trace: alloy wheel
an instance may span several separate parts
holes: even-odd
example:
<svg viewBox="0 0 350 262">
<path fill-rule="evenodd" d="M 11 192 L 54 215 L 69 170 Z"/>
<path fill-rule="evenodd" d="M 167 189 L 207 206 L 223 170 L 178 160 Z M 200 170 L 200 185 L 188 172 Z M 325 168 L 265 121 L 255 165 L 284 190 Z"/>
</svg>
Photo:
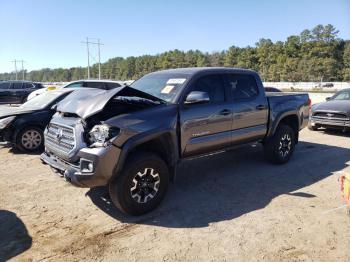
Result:
<svg viewBox="0 0 350 262">
<path fill-rule="evenodd" d="M 36 130 L 31 129 L 24 132 L 21 138 L 21 142 L 23 147 L 28 150 L 34 150 L 40 147 L 43 138 L 40 132 Z"/>
<path fill-rule="evenodd" d="M 281 139 L 280 141 L 278 151 L 279 149 L 279 154 L 284 158 L 290 153 L 292 144 L 292 140 L 290 135 L 288 134 L 284 134 Z"/>
<path fill-rule="evenodd" d="M 160 178 L 159 173 L 154 170 L 153 168 L 145 168 L 142 172 L 140 171 L 135 175 L 132 181 L 133 185 L 130 189 L 130 193 L 132 198 L 138 203 L 146 203 L 150 200 L 154 198 L 158 192 L 160 183 Z"/>
</svg>

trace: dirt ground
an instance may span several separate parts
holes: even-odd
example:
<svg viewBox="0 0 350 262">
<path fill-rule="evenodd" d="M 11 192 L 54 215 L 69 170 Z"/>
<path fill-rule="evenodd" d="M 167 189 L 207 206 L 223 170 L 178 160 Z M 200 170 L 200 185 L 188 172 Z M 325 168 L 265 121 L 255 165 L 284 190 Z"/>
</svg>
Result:
<svg viewBox="0 0 350 262">
<path fill-rule="evenodd" d="M 76 261 L 80 260 L 115 261 L 302 261 L 349 261 L 350 247 L 350 221 L 345 208 L 334 209 L 342 205 L 336 171 L 350 170 L 350 135 L 302 130 L 300 140 L 291 162 L 282 166 L 271 165 L 264 160 L 260 146 L 243 148 L 208 158 L 203 158 L 182 164 L 176 181 L 171 186 L 166 198 L 156 211 L 142 217 L 128 217 L 118 212 L 111 204 L 105 188 L 83 189 L 74 187 L 52 173 L 49 167 L 41 164 L 38 155 L 27 155 L 14 152 L 7 148 L 0 148 L 0 260 L 27 261 Z"/>
</svg>

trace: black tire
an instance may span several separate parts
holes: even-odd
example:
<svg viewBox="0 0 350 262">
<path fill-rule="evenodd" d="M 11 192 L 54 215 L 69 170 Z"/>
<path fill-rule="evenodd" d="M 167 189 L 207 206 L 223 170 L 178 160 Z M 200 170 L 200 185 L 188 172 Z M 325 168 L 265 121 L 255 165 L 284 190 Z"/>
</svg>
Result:
<svg viewBox="0 0 350 262">
<path fill-rule="evenodd" d="M 283 164 L 289 161 L 294 151 L 296 139 L 296 135 L 293 129 L 289 125 L 280 124 L 277 129 L 274 135 L 269 140 L 265 142 L 264 147 L 264 152 L 267 159 L 271 162 L 277 164 Z"/>
<path fill-rule="evenodd" d="M 110 196 L 115 206 L 121 211 L 130 215 L 141 215 L 151 211 L 159 205 L 164 197 L 169 183 L 169 172 L 166 163 L 156 154 L 149 152 L 136 152 L 127 159 L 126 164 L 121 173 L 117 175 L 115 179 L 110 182 L 109 189 Z M 152 181 L 146 187 L 144 179 L 148 178 Z M 149 195 L 153 195 L 150 192 L 154 194 L 152 197 Z"/>
<path fill-rule="evenodd" d="M 310 122 L 308 124 L 308 129 L 312 131 L 317 131 L 319 128 L 319 126 L 317 125 L 312 126 Z"/>
<path fill-rule="evenodd" d="M 26 127 L 22 129 L 21 129 L 16 136 L 16 143 L 15 147 L 19 150 L 23 152 L 34 152 L 42 150 L 44 146 L 44 138 L 43 131 L 41 128 L 37 127 Z M 30 137 L 31 133 L 33 135 L 33 139 L 31 141 Z M 26 144 L 26 137 L 28 142 Z"/>
</svg>

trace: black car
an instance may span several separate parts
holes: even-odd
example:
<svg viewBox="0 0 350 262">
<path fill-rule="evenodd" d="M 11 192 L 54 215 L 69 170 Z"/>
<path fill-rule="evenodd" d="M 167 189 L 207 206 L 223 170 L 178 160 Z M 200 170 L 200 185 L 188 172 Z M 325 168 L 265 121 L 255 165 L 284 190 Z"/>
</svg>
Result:
<svg viewBox="0 0 350 262">
<path fill-rule="evenodd" d="M 350 89 L 345 89 L 338 92 L 333 95 L 333 96 L 326 99 L 327 101 L 322 103 L 316 104 L 312 106 L 312 113 L 310 116 L 309 126 L 308 124 L 309 129 L 315 131 L 322 127 L 325 128 L 340 129 L 344 131 L 350 130 Z"/>
<path fill-rule="evenodd" d="M 64 90 L 51 91 L 36 97 L 17 107 L 11 106 L 0 106 L 0 142 L 7 142 L 21 151 L 31 152 L 43 148 L 44 139 L 43 132 L 48 123 L 55 112 L 54 105 L 63 99 L 75 89 L 62 89 Z"/>
<path fill-rule="evenodd" d="M 27 99 L 28 95 L 32 92 L 38 89 L 44 88 L 43 84 L 27 81 L 1 81 L 0 84 L 0 104 L 19 104 L 24 103 Z"/>
</svg>

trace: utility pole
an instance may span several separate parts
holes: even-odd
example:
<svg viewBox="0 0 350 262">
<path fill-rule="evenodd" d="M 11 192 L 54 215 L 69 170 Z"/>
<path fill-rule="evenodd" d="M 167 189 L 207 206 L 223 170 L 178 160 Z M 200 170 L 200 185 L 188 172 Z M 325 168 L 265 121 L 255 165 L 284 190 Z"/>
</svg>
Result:
<svg viewBox="0 0 350 262">
<path fill-rule="evenodd" d="M 88 74 L 88 79 L 90 79 L 90 60 L 89 62 L 90 58 L 89 47 L 89 41 L 87 36 L 86 38 L 87 50 L 88 64 L 87 70 Z"/>
<path fill-rule="evenodd" d="M 99 73 L 98 78 L 101 79 L 101 69 L 100 46 L 103 45 L 100 41 L 99 37 L 98 39 L 86 37 L 86 42 L 81 42 L 85 44 L 86 44 L 87 50 L 87 59 L 88 65 L 87 69 L 88 79 L 90 78 L 90 59 L 91 57 L 94 58 L 91 54 L 90 51 L 89 44 L 97 45 L 98 47 L 98 61 L 95 60 L 97 59 L 94 59 L 96 63 L 97 61 L 98 63 Z M 97 40 L 97 42 L 93 42 L 89 40 L 93 39 Z"/>
<path fill-rule="evenodd" d="M 21 63 L 22 73 L 22 80 L 24 80 L 24 70 L 23 63 L 26 61 L 22 60 L 19 60 L 15 59 L 12 61 L 10 61 L 14 63 L 15 69 L 15 79 L 18 80 L 18 73 L 17 66 L 17 62 L 20 62 Z"/>
<path fill-rule="evenodd" d="M 23 65 L 24 61 L 22 60 L 21 59 L 22 71 L 22 80 L 24 80 L 24 69 Z"/>
<path fill-rule="evenodd" d="M 97 42 L 98 48 L 98 56 L 99 70 L 99 79 L 101 79 L 101 68 L 100 53 L 100 48 L 101 42 L 100 44 L 100 39 L 98 39 L 98 44 Z"/>
<path fill-rule="evenodd" d="M 18 80 L 17 66 L 17 60 L 16 59 L 12 61 L 10 61 L 14 63 L 15 69 L 15 80 Z"/>
</svg>

